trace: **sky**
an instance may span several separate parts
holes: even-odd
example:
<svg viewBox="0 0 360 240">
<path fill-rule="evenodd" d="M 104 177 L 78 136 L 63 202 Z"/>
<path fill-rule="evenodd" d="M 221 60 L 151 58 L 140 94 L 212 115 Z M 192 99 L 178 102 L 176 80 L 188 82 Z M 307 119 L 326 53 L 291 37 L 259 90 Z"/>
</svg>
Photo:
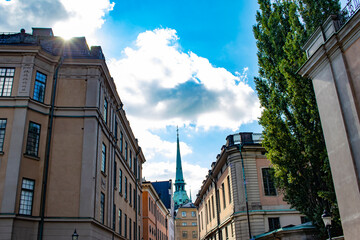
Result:
<svg viewBox="0 0 360 240">
<path fill-rule="evenodd" d="M 111 74 L 114 80 L 132 129 L 137 138 L 147 160 L 143 167 L 143 176 L 149 181 L 160 181 L 174 179 L 176 166 L 176 128 L 179 127 L 181 156 L 186 188 L 191 194 L 194 201 L 211 164 L 215 160 L 226 140 L 226 136 L 239 132 L 262 132 L 258 122 L 261 111 L 253 80 L 258 71 L 256 42 L 253 36 L 252 27 L 255 23 L 255 16 L 258 6 L 255 0 L 186 0 L 180 1 L 168 0 L 5 0 L 0 0 L 0 32 L 19 32 L 22 27 L 30 34 L 32 27 L 52 27 L 55 35 L 65 38 L 85 36 L 89 46 L 98 45 L 102 47 Z"/>
</svg>

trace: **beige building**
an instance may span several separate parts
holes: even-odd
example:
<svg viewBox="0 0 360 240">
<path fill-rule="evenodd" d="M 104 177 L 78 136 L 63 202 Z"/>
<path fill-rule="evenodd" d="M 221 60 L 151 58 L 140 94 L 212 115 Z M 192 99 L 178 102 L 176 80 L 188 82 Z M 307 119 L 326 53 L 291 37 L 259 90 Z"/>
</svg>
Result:
<svg viewBox="0 0 360 240">
<path fill-rule="evenodd" d="M 85 38 L 81 37 L 66 41 L 58 37 L 54 37 L 51 29 L 35 29 L 29 35 L 23 30 L 19 33 L 0 35 L 0 239 L 70 239 L 75 228 L 81 239 L 142 239 L 141 181 L 141 171 L 145 158 L 133 134 L 126 116 L 100 47 L 88 47 Z"/>
<path fill-rule="evenodd" d="M 175 219 L 175 239 L 178 240 L 182 240 L 199 239 L 198 228 L 197 210 L 195 205 L 191 202 L 185 204 L 180 206 L 177 210 L 177 213 Z"/>
<path fill-rule="evenodd" d="M 308 56 L 308 60 L 299 72 L 302 75 L 312 79 L 328 153 L 341 219 L 345 239 L 359 239 L 360 233 L 360 132 L 360 28 L 360 12 L 355 10 L 360 8 L 360 6 L 357 1 L 348 1 L 344 11 L 348 14 L 345 20 L 341 22 L 334 16 L 330 17 L 312 36 L 308 41 L 304 47 Z"/>
<path fill-rule="evenodd" d="M 221 152 L 217 157 L 217 161 L 212 163 L 211 169 L 206 177 L 198 194 L 195 204 L 198 208 L 199 230 L 200 239 L 210 239 L 214 240 L 231 239 L 242 239 L 247 240 L 255 236 L 289 225 L 297 225 L 302 223 L 306 220 L 299 212 L 291 208 L 283 199 L 274 186 L 270 164 L 265 155 L 265 149 L 260 145 L 261 141 L 261 135 L 250 133 L 240 133 L 228 136 L 226 144 L 222 147 Z"/>
</svg>

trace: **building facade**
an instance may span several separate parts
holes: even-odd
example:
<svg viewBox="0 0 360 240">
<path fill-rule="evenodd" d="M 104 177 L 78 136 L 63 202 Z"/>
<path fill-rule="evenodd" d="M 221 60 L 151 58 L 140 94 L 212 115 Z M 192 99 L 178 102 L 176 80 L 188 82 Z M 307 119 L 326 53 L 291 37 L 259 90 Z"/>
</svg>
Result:
<svg viewBox="0 0 360 240">
<path fill-rule="evenodd" d="M 175 239 L 178 240 L 200 239 L 199 238 L 198 231 L 198 226 L 197 211 L 196 207 L 193 203 L 189 202 L 189 203 L 185 204 L 178 208 L 177 214 L 175 218 L 175 226 L 176 224 L 175 230 L 176 228 Z"/>
<path fill-rule="evenodd" d="M 175 232 L 174 211 L 173 190 L 173 186 L 171 178 L 170 180 L 166 181 L 160 181 L 152 182 L 152 185 L 163 203 L 168 210 L 169 214 L 167 215 L 168 227 L 168 239 L 170 240 L 174 240 L 175 238 Z"/>
<path fill-rule="evenodd" d="M 152 182 L 142 182 L 143 190 L 143 194 L 142 198 L 143 204 L 143 235 L 145 240 L 169 240 L 168 233 L 168 218 L 170 214 L 168 210 L 164 204 L 151 183 Z"/>
<path fill-rule="evenodd" d="M 59 37 L 54 37 L 52 30 L 33 28 L 33 34 L 28 34 L 23 30 L 19 33 L 0 35 L 0 230 L 0 239 L 69 239 L 76 228 L 81 239 L 142 239 L 141 183 L 142 165 L 145 159 L 122 108 L 123 104 L 117 92 L 100 47 L 89 48 L 84 37 L 65 41 Z"/>
<path fill-rule="evenodd" d="M 358 2 L 349 0 L 344 10 L 345 18 L 341 21 L 335 16 L 331 16 L 312 36 L 304 46 L 309 59 L 298 72 L 302 75 L 312 79 L 328 154 L 344 235 L 346 239 L 358 239 L 360 234 L 360 139 L 360 61 L 360 6 Z"/>
<path fill-rule="evenodd" d="M 222 147 L 221 152 L 217 157 L 217 161 L 212 163 L 211 169 L 205 179 L 195 201 L 198 210 L 199 228 L 199 235 L 200 239 L 215 239 L 219 240 L 226 239 L 250 239 L 257 235 L 274 230 L 287 225 L 297 225 L 302 222 L 300 213 L 289 206 L 283 199 L 274 186 L 270 164 L 265 155 L 265 149 L 260 145 L 261 141 L 261 134 L 245 133 L 241 133 L 228 136 L 226 144 Z"/>
</svg>

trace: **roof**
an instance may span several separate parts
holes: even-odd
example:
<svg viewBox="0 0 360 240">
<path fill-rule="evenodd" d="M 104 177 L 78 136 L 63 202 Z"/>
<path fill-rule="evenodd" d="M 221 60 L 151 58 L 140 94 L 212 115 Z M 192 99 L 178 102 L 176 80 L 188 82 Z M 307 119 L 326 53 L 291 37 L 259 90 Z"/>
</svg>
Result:
<svg viewBox="0 0 360 240">
<path fill-rule="evenodd" d="M 196 207 L 192 202 L 188 202 L 190 203 L 187 203 L 181 206 L 180 208 L 196 208 Z"/>
<path fill-rule="evenodd" d="M 278 232 L 282 232 L 298 230 L 315 229 L 315 227 L 316 226 L 312 225 L 312 222 L 308 222 L 306 223 L 294 226 L 280 228 L 269 232 L 254 236 L 253 239 L 258 239 L 265 236 L 271 235 Z"/>
<path fill-rule="evenodd" d="M 151 183 L 161 200 L 163 202 L 167 209 L 170 209 L 171 207 L 171 194 L 168 192 L 171 191 L 171 180 L 168 181 L 152 182 Z"/>
<path fill-rule="evenodd" d="M 24 33 L 26 32 L 23 28 L 19 33 L 4 33 L 0 34 L 0 45 L 10 45 L 33 46 L 39 46 L 45 51 L 53 55 L 62 55 L 66 58 L 80 58 L 101 59 L 105 59 L 100 46 L 92 46 L 90 49 L 87 43 L 85 37 L 75 37 L 67 41 L 58 36 L 54 36 L 51 28 L 33 28 L 33 34 Z"/>
</svg>

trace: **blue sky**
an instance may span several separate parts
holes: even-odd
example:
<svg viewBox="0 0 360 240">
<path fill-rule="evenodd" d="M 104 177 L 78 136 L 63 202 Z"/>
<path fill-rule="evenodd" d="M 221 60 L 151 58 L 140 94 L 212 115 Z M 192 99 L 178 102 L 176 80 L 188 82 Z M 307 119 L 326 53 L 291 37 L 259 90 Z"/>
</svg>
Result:
<svg viewBox="0 0 360 240">
<path fill-rule="evenodd" d="M 31 27 L 52 27 L 55 35 L 67 38 L 75 36 L 86 36 L 89 45 L 100 45 L 104 52 L 112 76 L 117 84 L 117 88 L 133 130 L 148 160 L 143 167 L 143 176 L 150 181 L 173 179 L 175 175 L 176 141 L 176 126 L 179 126 L 184 176 L 187 183 L 187 190 L 191 189 L 193 200 L 202 182 L 225 141 L 227 135 L 242 131 L 261 132 L 261 127 L 256 123 L 260 113 L 259 103 L 254 89 L 253 77 L 257 74 L 257 51 L 252 32 L 257 8 L 257 1 L 231 0 L 200 0 L 196 1 L 150 0 L 135 1 L 131 0 L 9 0 L 0 0 L 0 32 L 18 32 L 22 28 L 31 34 Z"/>
<path fill-rule="evenodd" d="M 146 179 L 151 181 L 173 179 L 175 175 L 176 141 L 176 126 L 179 126 L 184 175 L 188 191 L 191 187 L 193 200 L 202 182 L 225 141 L 226 136 L 240 131 L 261 132 L 261 127 L 256 123 L 261 111 L 255 90 L 253 78 L 257 75 L 257 50 L 251 27 L 255 24 L 255 14 L 258 6 L 256 0 L 186 0 L 180 1 L 166 0 L 51 0 L 0 0 L 0 32 L 19 32 L 22 27 L 31 34 L 31 27 L 52 27 L 55 35 L 67 38 L 74 36 L 85 36 L 89 45 L 100 45 L 104 51 L 111 74 L 115 81 L 130 123 L 147 159 L 143 174 Z"/>
</svg>

